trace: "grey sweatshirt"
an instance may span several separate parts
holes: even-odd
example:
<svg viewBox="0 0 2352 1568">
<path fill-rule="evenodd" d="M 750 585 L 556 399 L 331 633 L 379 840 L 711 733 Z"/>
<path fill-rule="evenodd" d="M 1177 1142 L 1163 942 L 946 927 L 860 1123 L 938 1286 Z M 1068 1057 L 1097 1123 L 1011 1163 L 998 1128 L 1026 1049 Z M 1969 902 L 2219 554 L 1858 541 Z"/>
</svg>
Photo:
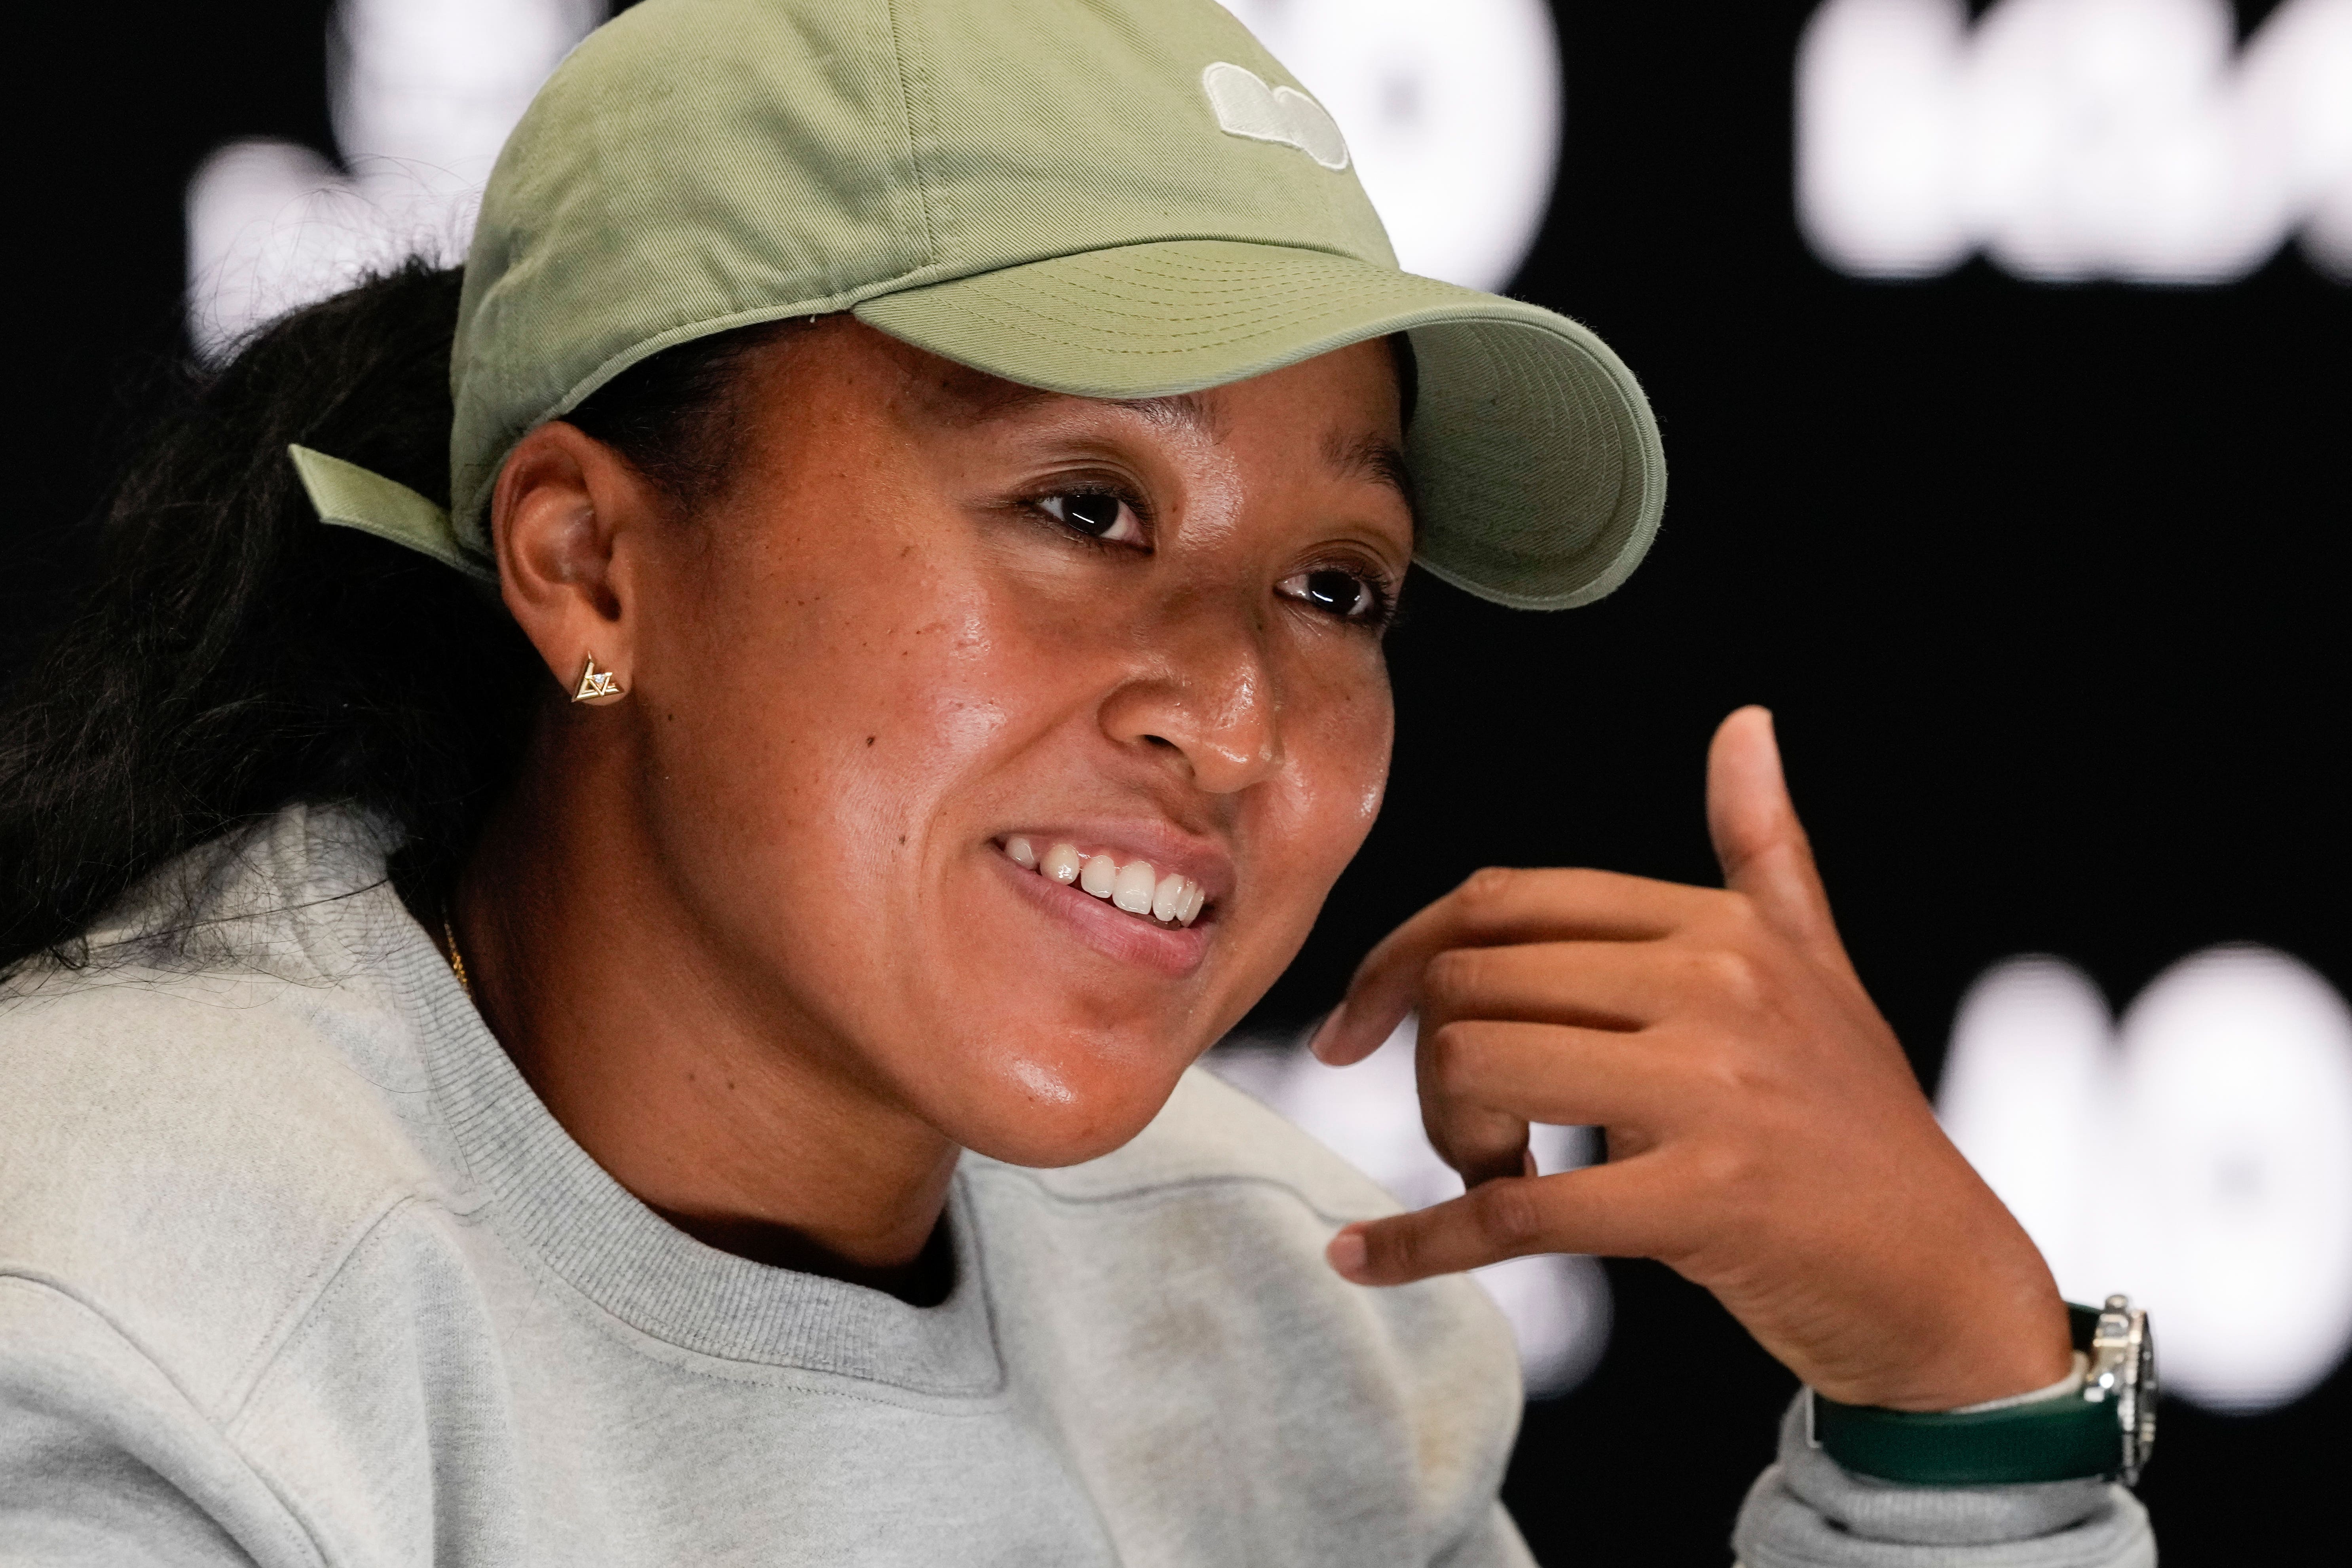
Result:
<svg viewBox="0 0 2352 1568">
<path fill-rule="evenodd" d="M 1394 1209 L 1371 1184 L 1254 1101 L 1196 1071 L 1142 1136 L 1101 1161 L 1045 1173 L 967 1156 L 949 1203 L 956 1283 L 938 1307 L 731 1258 L 673 1230 L 606 1175 L 540 1105 L 384 881 L 378 836 L 351 815 L 310 807 L 175 869 L 206 901 L 197 956 L 141 957 L 141 909 L 96 935 L 119 962 L 22 976 L 0 1000 L 0 1563 L 446 1565 L 747 1563 L 1520 1564 L 1529 1559 L 1496 1497 L 1519 1406 L 1509 1333 L 1475 1284 L 1456 1277 L 1387 1291 L 1349 1286 L 1320 1258 L 1336 1226 Z M 1960 1493 L 1867 1486 L 1787 1437 L 1742 1514 L 1738 1544 L 1748 1564 L 2091 1565 L 2153 1563 L 2144 1516 L 2126 1493 L 2095 1483 Z"/>
</svg>

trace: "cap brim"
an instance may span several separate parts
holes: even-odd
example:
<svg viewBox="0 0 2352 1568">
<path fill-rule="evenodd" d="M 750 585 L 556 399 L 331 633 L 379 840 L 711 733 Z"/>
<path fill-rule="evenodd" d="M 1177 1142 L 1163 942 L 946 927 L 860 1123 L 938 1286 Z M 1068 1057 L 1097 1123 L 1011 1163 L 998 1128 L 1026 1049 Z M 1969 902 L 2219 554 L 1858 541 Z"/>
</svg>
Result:
<svg viewBox="0 0 2352 1568">
<path fill-rule="evenodd" d="M 861 320 L 900 341 L 1022 384 L 1087 396 L 1128 399 L 1176 395 L 1243 380 L 1370 338 L 1409 331 L 1418 368 L 1418 401 L 1406 442 L 1421 512 L 1420 563 L 1436 575 L 1484 598 L 1519 608 L 1569 608 L 1606 595 L 1633 570 L 1654 535 L 1664 500 L 1664 464 L 1655 421 L 1636 380 L 1602 342 L 1576 322 L 1537 307 L 1326 252 L 1230 241 L 1188 240 L 1130 246 L 1060 257 L 869 299 L 855 308 Z"/>
</svg>

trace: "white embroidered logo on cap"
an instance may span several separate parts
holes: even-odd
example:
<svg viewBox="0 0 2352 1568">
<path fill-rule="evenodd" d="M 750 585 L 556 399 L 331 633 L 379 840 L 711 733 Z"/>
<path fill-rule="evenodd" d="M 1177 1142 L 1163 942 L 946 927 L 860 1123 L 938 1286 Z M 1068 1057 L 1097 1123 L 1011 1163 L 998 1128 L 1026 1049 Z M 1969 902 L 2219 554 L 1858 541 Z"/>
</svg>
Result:
<svg viewBox="0 0 2352 1568">
<path fill-rule="evenodd" d="M 1349 148 L 1335 121 L 1314 99 L 1289 86 L 1272 88 L 1253 71 L 1235 64 L 1221 61 L 1209 65 L 1202 73 L 1202 83 L 1223 129 L 1230 135 L 1296 147 L 1328 170 L 1343 171 L 1349 163 Z"/>
</svg>

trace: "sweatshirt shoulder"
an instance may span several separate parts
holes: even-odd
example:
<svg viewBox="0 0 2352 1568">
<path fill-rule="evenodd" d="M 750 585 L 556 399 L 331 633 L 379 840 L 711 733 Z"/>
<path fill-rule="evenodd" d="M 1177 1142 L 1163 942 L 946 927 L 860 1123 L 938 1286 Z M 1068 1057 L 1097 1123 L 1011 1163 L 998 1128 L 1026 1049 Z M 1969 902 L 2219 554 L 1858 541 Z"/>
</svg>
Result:
<svg viewBox="0 0 2352 1568">
<path fill-rule="evenodd" d="M 405 1197 L 440 1195 L 447 1184 L 420 1135 L 430 1112 L 422 1063 L 400 1016 L 361 975 L 331 976 L 315 953 L 282 953 L 286 962 L 170 971 L 128 964 L 41 976 L 0 996 L 0 1274 L 36 1281 L 86 1303 L 206 1403 L 324 1281 L 368 1229 Z"/>
</svg>

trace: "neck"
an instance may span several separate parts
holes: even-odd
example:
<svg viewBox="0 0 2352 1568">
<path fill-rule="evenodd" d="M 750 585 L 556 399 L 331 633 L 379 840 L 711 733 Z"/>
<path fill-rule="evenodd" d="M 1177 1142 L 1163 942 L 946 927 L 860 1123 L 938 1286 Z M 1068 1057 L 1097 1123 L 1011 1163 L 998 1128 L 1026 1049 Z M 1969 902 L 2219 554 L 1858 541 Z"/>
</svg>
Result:
<svg viewBox="0 0 2352 1568">
<path fill-rule="evenodd" d="M 948 1250 L 935 1237 L 960 1150 L 858 1072 L 856 1056 L 786 1002 L 736 981 L 676 897 L 615 758 L 568 742 L 576 726 L 554 723 L 459 879 L 453 921 L 478 1009 L 550 1112 L 608 1173 L 666 1219 L 708 1245 L 755 1261 L 871 1285 L 919 1302 L 938 1300 L 948 1283 Z"/>
</svg>

